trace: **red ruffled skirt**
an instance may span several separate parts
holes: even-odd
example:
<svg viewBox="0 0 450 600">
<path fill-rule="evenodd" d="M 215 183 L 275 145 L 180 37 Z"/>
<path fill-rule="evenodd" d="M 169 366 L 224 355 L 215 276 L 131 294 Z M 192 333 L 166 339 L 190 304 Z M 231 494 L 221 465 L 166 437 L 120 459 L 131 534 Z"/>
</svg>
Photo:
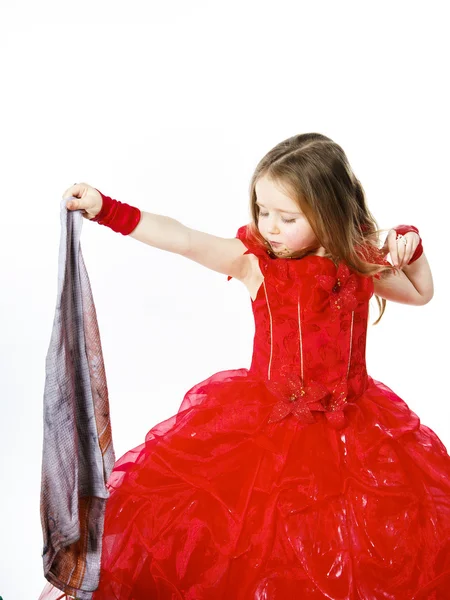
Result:
<svg viewBox="0 0 450 600">
<path fill-rule="evenodd" d="M 218 372 L 188 391 L 177 414 L 149 430 L 144 443 L 119 458 L 108 482 L 110 494 L 106 509 L 100 584 L 92 600 L 325 600 L 448 600 L 450 596 L 450 458 L 443 443 L 391 389 L 370 377 L 367 390 L 345 411 L 350 424 L 339 430 L 331 428 L 323 417 L 314 424 L 302 424 L 293 414 L 276 423 L 266 423 L 275 401 L 261 382 L 245 369 Z M 57 598 L 49 591 L 40 598 Z"/>
</svg>

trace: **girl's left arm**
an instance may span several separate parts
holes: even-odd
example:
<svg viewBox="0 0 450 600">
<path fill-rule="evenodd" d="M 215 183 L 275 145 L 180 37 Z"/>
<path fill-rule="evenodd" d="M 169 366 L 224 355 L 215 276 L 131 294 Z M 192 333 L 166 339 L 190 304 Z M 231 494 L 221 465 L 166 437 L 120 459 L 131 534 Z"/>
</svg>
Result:
<svg viewBox="0 0 450 600">
<path fill-rule="evenodd" d="M 432 298 L 434 292 L 432 274 L 424 252 L 420 257 L 410 265 L 405 265 L 397 270 L 387 274 L 379 279 L 373 278 L 374 294 L 391 301 L 418 306 L 427 304 Z"/>
<path fill-rule="evenodd" d="M 432 299 L 434 292 L 434 288 L 431 270 L 427 258 L 423 252 L 420 257 L 410 265 L 405 265 L 401 269 L 406 276 L 423 299 L 425 304 Z"/>
</svg>

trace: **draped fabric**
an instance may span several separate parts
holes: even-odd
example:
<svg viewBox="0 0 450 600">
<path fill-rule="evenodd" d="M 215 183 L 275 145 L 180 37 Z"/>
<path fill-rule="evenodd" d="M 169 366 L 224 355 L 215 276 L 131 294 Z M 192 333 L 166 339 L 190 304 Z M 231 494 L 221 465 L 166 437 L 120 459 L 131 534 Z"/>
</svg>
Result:
<svg viewBox="0 0 450 600">
<path fill-rule="evenodd" d="M 107 484 L 110 495 L 106 508 L 100 583 L 92 600 L 331 600 L 448 600 L 450 587 L 450 457 L 443 443 L 390 387 L 368 375 L 365 358 L 369 303 L 374 292 L 373 279 L 354 273 L 342 262 L 336 265 L 327 257 L 311 255 L 296 260 L 276 258 L 252 242 L 245 225 L 236 234 L 256 258 L 264 278 L 254 300 L 250 299 L 255 325 L 252 360 L 249 368 L 219 371 L 187 390 L 176 414 L 151 428 L 142 443 L 117 460 Z"/>
<path fill-rule="evenodd" d="M 40 512 L 44 543 L 42 556 L 45 577 L 51 584 L 47 588 L 60 596 L 62 590 L 83 600 L 90 600 L 99 580 L 105 505 L 109 494 L 106 484 L 115 462 L 109 414 L 108 393 L 96 313 L 91 289 L 80 246 L 80 238 L 83 219 L 80 211 L 68 211 L 64 198 L 60 205 L 61 230 L 59 254 L 57 302 L 50 343 L 46 359 L 46 371 L 43 412 L 43 443 Z"/>
</svg>

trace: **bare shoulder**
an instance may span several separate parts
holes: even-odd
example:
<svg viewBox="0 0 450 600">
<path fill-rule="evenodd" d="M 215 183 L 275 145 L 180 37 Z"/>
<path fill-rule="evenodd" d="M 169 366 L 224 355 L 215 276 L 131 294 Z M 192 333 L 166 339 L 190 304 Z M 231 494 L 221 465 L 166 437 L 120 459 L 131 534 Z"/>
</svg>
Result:
<svg viewBox="0 0 450 600">
<path fill-rule="evenodd" d="M 204 232 L 188 228 L 188 242 L 186 250 L 183 252 L 183 256 L 213 270 L 230 276 L 244 282 L 250 277 L 253 263 L 251 259 L 251 255 L 245 253 L 247 249 L 244 243 L 239 238 L 225 238 L 217 236 Z"/>
</svg>

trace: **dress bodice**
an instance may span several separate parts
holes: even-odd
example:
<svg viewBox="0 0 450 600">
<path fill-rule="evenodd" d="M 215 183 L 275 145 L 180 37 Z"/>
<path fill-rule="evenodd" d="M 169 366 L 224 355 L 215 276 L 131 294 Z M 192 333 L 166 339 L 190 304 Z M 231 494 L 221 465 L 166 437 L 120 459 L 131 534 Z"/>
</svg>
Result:
<svg viewBox="0 0 450 600">
<path fill-rule="evenodd" d="M 369 303 L 374 291 L 372 278 L 353 272 L 342 260 L 337 267 L 330 258 L 316 255 L 309 255 L 299 259 L 273 257 L 251 237 L 246 226 L 241 226 L 236 235 L 247 247 L 247 252 L 257 256 L 264 279 L 254 300 L 251 300 L 255 323 L 254 345 L 250 371 L 265 381 L 267 385 L 281 400 L 274 410 L 273 419 L 283 418 L 287 410 L 301 412 L 305 421 L 312 422 L 311 410 L 325 411 L 330 421 L 342 424 L 344 416 L 341 410 L 345 404 L 356 399 L 366 388 L 368 383 L 365 356 Z"/>
</svg>

